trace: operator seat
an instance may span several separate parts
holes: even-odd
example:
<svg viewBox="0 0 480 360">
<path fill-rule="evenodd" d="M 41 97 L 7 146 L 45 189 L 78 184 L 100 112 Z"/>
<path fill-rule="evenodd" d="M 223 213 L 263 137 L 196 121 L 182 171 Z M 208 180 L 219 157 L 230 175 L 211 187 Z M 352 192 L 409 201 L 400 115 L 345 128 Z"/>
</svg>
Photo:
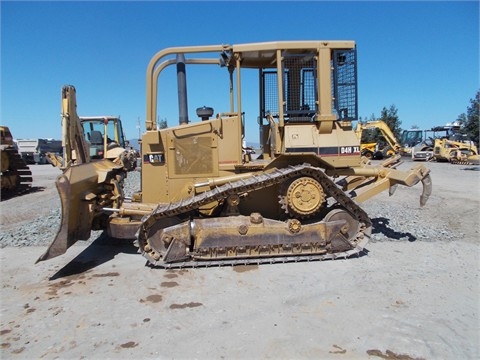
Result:
<svg viewBox="0 0 480 360">
<path fill-rule="evenodd" d="M 100 131 L 92 131 L 90 134 L 90 143 L 93 145 L 99 145 L 103 144 L 103 137 Z"/>
</svg>

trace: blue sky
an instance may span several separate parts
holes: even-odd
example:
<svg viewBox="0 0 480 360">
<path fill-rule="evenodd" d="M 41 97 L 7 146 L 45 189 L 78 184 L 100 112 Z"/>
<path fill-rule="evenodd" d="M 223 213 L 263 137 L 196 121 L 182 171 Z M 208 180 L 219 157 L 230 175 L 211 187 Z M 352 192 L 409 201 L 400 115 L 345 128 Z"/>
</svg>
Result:
<svg viewBox="0 0 480 360">
<path fill-rule="evenodd" d="M 10 127 L 15 138 L 61 138 L 60 103 L 61 89 L 64 84 L 74 85 L 77 90 L 78 113 L 83 116 L 104 115 L 121 115 L 128 138 L 138 137 L 138 118 L 142 132 L 145 128 L 145 75 L 148 62 L 157 51 L 170 46 L 233 44 L 262 41 L 299 40 L 356 40 L 358 53 L 359 113 L 361 117 L 379 116 L 382 108 L 395 104 L 404 130 L 415 124 L 424 129 L 454 121 L 460 113 L 464 113 L 479 88 L 479 5 L 478 1 L 364 2 L 285 1 L 173 2 L 160 1 L 140 2 L 35 2 L 1 1 L 1 87 L 0 122 Z M 252 104 L 251 119 L 247 105 L 247 141 L 257 142 L 256 109 L 257 98 L 249 100 Z M 171 107 L 159 109 L 159 116 L 171 125 L 177 124 L 177 104 L 174 100 Z M 190 118 L 195 119 L 195 107 L 212 105 L 208 97 L 189 99 Z M 215 107 L 215 112 L 229 110 Z"/>
</svg>

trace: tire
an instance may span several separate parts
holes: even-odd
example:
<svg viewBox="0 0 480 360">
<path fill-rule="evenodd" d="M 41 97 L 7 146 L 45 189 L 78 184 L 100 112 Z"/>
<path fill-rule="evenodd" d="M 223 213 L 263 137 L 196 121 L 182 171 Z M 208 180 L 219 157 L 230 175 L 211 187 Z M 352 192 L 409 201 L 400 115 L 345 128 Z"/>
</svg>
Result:
<svg viewBox="0 0 480 360">
<path fill-rule="evenodd" d="M 371 151 L 365 150 L 362 152 L 362 156 L 364 156 L 368 159 L 370 159 L 368 160 L 372 159 L 374 154 Z"/>
</svg>

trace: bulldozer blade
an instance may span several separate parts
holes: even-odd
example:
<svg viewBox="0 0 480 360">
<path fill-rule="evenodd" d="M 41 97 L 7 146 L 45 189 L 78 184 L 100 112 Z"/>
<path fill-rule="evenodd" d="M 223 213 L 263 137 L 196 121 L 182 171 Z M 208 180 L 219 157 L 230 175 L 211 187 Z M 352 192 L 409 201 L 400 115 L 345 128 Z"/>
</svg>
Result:
<svg viewBox="0 0 480 360">
<path fill-rule="evenodd" d="M 120 167 L 112 162 L 107 160 L 98 161 L 69 167 L 56 179 L 56 185 L 60 198 L 62 211 L 62 215 L 60 227 L 55 238 L 44 254 L 40 256 L 36 262 L 47 260 L 63 254 L 74 244 L 79 240 L 87 240 L 90 238 L 95 209 L 94 202 L 101 189 L 102 182 L 106 179 L 109 171 Z"/>
</svg>

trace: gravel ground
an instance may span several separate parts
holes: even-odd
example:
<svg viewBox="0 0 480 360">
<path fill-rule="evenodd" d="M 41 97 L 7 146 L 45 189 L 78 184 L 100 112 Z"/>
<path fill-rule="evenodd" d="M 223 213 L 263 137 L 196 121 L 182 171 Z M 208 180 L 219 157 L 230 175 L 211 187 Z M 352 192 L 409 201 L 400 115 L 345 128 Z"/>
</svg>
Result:
<svg viewBox="0 0 480 360">
<path fill-rule="evenodd" d="M 56 191 L 54 182 L 60 171 L 48 165 L 30 165 L 34 179 L 32 192 L 18 197 L 7 200 L 2 202 L 2 216 L 1 220 L 2 232 L 0 235 L 0 247 L 11 246 L 40 246 L 49 245 L 55 236 L 60 225 L 61 215 L 61 211 L 60 202 Z M 140 172 L 136 171 L 129 173 L 125 182 L 124 193 L 128 197 L 140 189 Z M 89 242 L 95 240 L 102 233 L 99 231 L 93 231 Z"/>
<path fill-rule="evenodd" d="M 151 269 L 131 245 L 113 245 L 98 232 L 89 241 L 74 245 L 65 255 L 33 265 L 55 236 L 60 220 L 59 203 L 54 181 L 59 172 L 49 166 L 32 166 L 34 189 L 31 193 L 1 202 L 0 262 L 2 269 L 0 319 L 1 358 L 42 359 L 164 359 L 314 359 L 480 359 L 480 289 L 478 253 L 480 198 L 479 166 L 428 163 L 433 179 L 433 194 L 425 207 L 419 208 L 420 185 L 413 188 L 399 187 L 393 197 L 384 192 L 362 205 L 373 221 L 373 235 L 363 256 L 350 259 L 320 262 L 180 270 Z M 127 179 L 127 193 L 139 189 L 139 173 L 130 173 Z M 409 169 L 413 164 L 407 159 L 400 169 Z"/>
<path fill-rule="evenodd" d="M 60 172 L 48 166 L 32 165 L 31 167 L 34 174 L 34 191 L 30 194 L 15 198 L 2 202 L 2 209 L 12 209 L 12 213 L 8 211 L 2 211 L 1 225 L 3 230 L 0 236 L 0 246 L 41 246 L 50 244 L 55 235 L 60 223 L 61 211 L 54 184 L 54 177 L 43 173 L 57 174 Z M 413 199 L 406 209 L 403 202 L 397 201 L 412 191 L 399 187 L 396 194 L 390 199 L 386 193 L 366 202 L 364 207 L 372 219 L 377 230 L 373 234 L 371 241 L 383 241 L 391 239 L 391 235 L 402 236 L 397 240 L 413 240 L 407 236 L 413 225 L 419 229 L 414 238 L 424 241 L 433 241 L 463 238 L 465 234 L 458 231 L 457 227 L 452 228 L 451 223 L 453 219 L 446 222 L 440 217 L 431 217 L 426 221 L 420 220 L 422 212 L 429 211 L 417 207 L 418 201 Z M 125 195 L 129 196 L 140 188 L 140 174 L 137 170 L 128 174 L 124 189 Z M 450 166 L 451 170 L 467 174 L 467 169 L 475 170 L 479 167 L 473 166 Z M 446 164 L 434 164 L 430 163 L 429 166 L 442 171 Z M 462 210 L 451 213 L 452 218 L 463 216 Z M 100 232 L 94 231 L 89 242 L 94 240 L 99 236 Z M 394 229 L 395 234 L 389 234 L 387 229 Z M 458 191 L 457 186 L 451 184 L 454 191 Z M 49 197 L 47 205 L 43 200 L 48 196 Z M 439 179 L 434 178 L 434 187 Z M 476 174 L 468 176 L 475 179 Z M 33 197 L 34 204 L 28 200 Z M 437 198 L 434 193 L 433 202 Z M 408 168 L 404 164 L 401 168 Z M 37 205 L 40 209 L 34 209 Z"/>
</svg>

